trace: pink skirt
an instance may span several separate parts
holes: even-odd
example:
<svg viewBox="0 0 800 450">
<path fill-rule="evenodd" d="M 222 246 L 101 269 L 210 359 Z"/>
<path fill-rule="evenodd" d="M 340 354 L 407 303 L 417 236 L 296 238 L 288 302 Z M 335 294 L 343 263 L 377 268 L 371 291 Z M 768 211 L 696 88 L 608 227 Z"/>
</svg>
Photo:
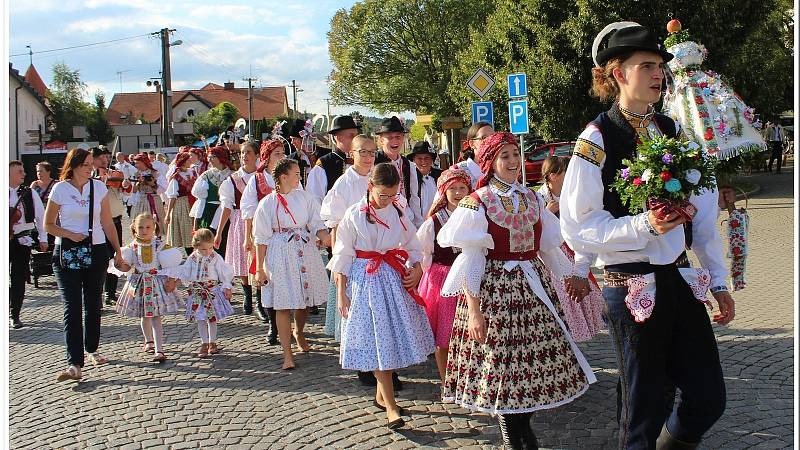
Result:
<svg viewBox="0 0 800 450">
<path fill-rule="evenodd" d="M 245 221 L 241 217 L 240 210 L 236 209 L 231 211 L 230 218 L 230 223 L 226 248 L 225 261 L 233 266 L 234 270 L 234 276 L 239 277 L 244 277 L 248 276 L 248 271 L 249 267 L 248 260 L 248 256 L 243 247 L 245 240 Z"/>
<path fill-rule="evenodd" d="M 580 303 L 569 300 L 561 302 L 565 321 L 573 338 L 577 342 L 585 342 L 591 340 L 604 326 L 603 318 L 604 300 L 602 293 L 593 276 L 590 276 L 589 284 L 590 286 L 590 293 Z M 574 252 L 568 247 L 566 243 L 563 243 L 561 248 L 571 262 L 574 262 Z"/>
<path fill-rule="evenodd" d="M 437 263 L 433 263 L 429 269 L 423 275 L 419 287 L 419 292 L 425 301 L 425 311 L 429 321 L 434 337 L 436 347 L 443 348 L 448 348 L 454 320 L 458 298 L 457 296 L 449 297 L 443 297 L 439 294 L 451 267 Z"/>
</svg>

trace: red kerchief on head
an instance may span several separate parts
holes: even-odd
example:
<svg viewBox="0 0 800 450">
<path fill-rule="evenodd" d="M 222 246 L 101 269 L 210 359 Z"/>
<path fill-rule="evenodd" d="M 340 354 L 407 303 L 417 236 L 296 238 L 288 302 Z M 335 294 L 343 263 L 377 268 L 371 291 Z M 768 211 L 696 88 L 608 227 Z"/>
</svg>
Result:
<svg viewBox="0 0 800 450">
<path fill-rule="evenodd" d="M 484 139 L 476 156 L 476 162 L 480 167 L 483 174 L 478 183 L 477 188 L 479 188 L 487 185 L 493 174 L 493 163 L 503 147 L 507 145 L 513 145 L 519 149 L 519 145 L 516 136 L 509 132 L 497 132 L 485 139 Z"/>
<path fill-rule="evenodd" d="M 455 183 L 460 182 L 464 183 L 468 189 L 468 193 L 472 192 L 471 185 L 471 176 L 464 170 L 454 166 L 442 172 L 437 181 L 437 188 L 439 195 L 437 202 L 433 204 L 428 214 L 428 217 L 432 216 L 441 209 L 447 206 L 448 201 L 446 195 L 447 189 Z"/>
<path fill-rule="evenodd" d="M 223 164 L 228 168 L 231 169 L 232 167 L 228 150 L 225 146 L 214 146 L 209 151 L 209 156 L 214 156 Z"/>
<path fill-rule="evenodd" d="M 264 170 L 267 166 L 271 154 L 277 147 L 283 148 L 283 144 L 280 140 L 274 139 L 270 139 L 262 142 L 260 149 L 259 158 L 261 162 L 258 166 L 257 170 L 260 172 Z"/>
<path fill-rule="evenodd" d="M 154 168 L 147 154 L 141 153 L 139 153 L 131 158 L 134 163 L 138 162 L 142 162 L 149 170 L 154 170 Z"/>
</svg>

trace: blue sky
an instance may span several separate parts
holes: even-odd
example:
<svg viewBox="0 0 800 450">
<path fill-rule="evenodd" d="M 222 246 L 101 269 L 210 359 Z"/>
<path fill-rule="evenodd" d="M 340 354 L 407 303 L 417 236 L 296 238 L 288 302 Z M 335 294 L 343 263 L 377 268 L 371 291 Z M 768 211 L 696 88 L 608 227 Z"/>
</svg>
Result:
<svg viewBox="0 0 800 450">
<path fill-rule="evenodd" d="M 351 7 L 355 1 L 228 1 L 220 2 L 176 0 L 11 0 L 9 4 L 9 55 L 27 53 L 26 44 L 34 50 L 33 63 L 46 83 L 50 85 L 53 64 L 64 62 L 71 68 L 80 70 L 82 80 L 87 83 L 89 96 L 98 90 L 105 92 L 109 103 L 113 93 L 146 91 L 145 82 L 151 77 L 158 77 L 161 65 L 159 40 L 154 37 L 139 37 L 124 41 L 64 51 L 35 54 L 39 51 L 142 35 L 167 27 L 177 29 L 171 40 L 182 40 L 184 44 L 170 48 L 173 89 L 201 88 L 207 82 L 235 81 L 236 86 L 246 86 L 245 78 L 252 72 L 258 86 L 277 86 L 290 84 L 295 78 L 303 91 L 298 94 L 298 109 L 318 113 L 325 111 L 328 88 L 325 79 L 331 69 L 326 36 L 331 18 L 338 9 Z M 24 72 L 30 63 L 27 55 L 9 58 L 15 68 Z M 369 113 L 362 107 L 332 106 L 332 114 L 348 113 L 356 109 Z M 289 91 L 288 98 L 291 106 L 292 99 Z"/>
</svg>

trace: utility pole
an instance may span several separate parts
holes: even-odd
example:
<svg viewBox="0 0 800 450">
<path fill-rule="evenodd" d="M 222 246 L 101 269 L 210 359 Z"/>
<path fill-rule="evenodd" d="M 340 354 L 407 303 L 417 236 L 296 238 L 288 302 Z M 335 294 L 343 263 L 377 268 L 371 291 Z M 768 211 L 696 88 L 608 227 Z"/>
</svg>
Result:
<svg viewBox="0 0 800 450">
<path fill-rule="evenodd" d="M 251 76 L 242 80 L 249 82 L 248 83 L 248 98 L 247 96 L 248 104 L 248 133 L 251 140 L 255 139 L 253 131 L 253 125 L 252 121 L 253 113 L 253 88 L 252 83 L 258 79 L 256 78 L 252 78 L 252 69 L 251 71 Z"/>
<path fill-rule="evenodd" d="M 30 65 L 32 65 L 32 56 L 33 54 L 32 49 L 30 45 L 27 45 L 26 47 L 29 51 Z"/>
<path fill-rule="evenodd" d="M 296 80 L 292 80 L 292 82 L 291 86 L 293 90 L 293 112 L 292 117 L 296 119 L 297 113 L 297 93 L 302 91 L 296 83 Z"/>
<path fill-rule="evenodd" d="M 171 45 L 180 45 L 181 41 L 170 44 L 169 39 L 170 33 L 176 31 L 175 29 L 163 28 L 158 32 L 150 33 L 153 35 L 159 35 L 161 40 L 162 60 L 162 115 L 161 120 L 163 145 L 169 147 L 174 146 L 174 136 L 172 126 L 172 100 L 170 60 L 169 49 Z"/>
<path fill-rule="evenodd" d="M 122 71 L 117 71 L 116 73 L 119 77 L 120 89 L 120 93 L 124 92 L 123 91 L 122 74 L 132 70 L 120 70 Z"/>
</svg>

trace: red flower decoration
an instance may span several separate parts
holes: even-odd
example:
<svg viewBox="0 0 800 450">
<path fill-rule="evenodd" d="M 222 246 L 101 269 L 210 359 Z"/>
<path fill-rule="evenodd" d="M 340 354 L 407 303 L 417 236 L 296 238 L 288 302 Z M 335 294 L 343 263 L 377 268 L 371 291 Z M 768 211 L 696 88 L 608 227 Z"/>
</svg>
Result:
<svg viewBox="0 0 800 450">
<path fill-rule="evenodd" d="M 634 177 L 633 184 L 636 186 L 638 186 L 642 184 L 642 181 L 640 177 L 636 177 L 635 179 Z"/>
<path fill-rule="evenodd" d="M 218 320 L 217 319 L 215 316 L 212 316 L 209 320 L 209 322 L 214 323 Z"/>
<path fill-rule="evenodd" d="M 711 127 L 707 127 L 705 132 L 704 137 L 705 140 L 709 141 L 713 139 L 714 137 L 714 133 L 712 128 Z"/>
<path fill-rule="evenodd" d="M 702 98 L 703 97 L 698 95 L 698 96 L 695 97 L 695 102 L 697 105 L 701 105 L 704 104 L 704 99 Z"/>
<path fill-rule="evenodd" d="M 199 305 L 196 303 L 192 305 L 192 310 L 195 311 L 198 309 Z"/>
<path fill-rule="evenodd" d="M 734 228 L 738 228 L 740 226 L 740 222 L 737 220 L 733 220 L 730 222 L 730 226 Z"/>
<path fill-rule="evenodd" d="M 739 247 L 735 247 L 732 252 L 733 254 L 738 256 L 739 255 L 742 253 L 742 249 Z"/>
<path fill-rule="evenodd" d="M 672 177 L 671 173 L 667 171 L 662 171 L 660 174 L 660 178 L 665 182 L 666 182 L 673 178 Z"/>
</svg>

